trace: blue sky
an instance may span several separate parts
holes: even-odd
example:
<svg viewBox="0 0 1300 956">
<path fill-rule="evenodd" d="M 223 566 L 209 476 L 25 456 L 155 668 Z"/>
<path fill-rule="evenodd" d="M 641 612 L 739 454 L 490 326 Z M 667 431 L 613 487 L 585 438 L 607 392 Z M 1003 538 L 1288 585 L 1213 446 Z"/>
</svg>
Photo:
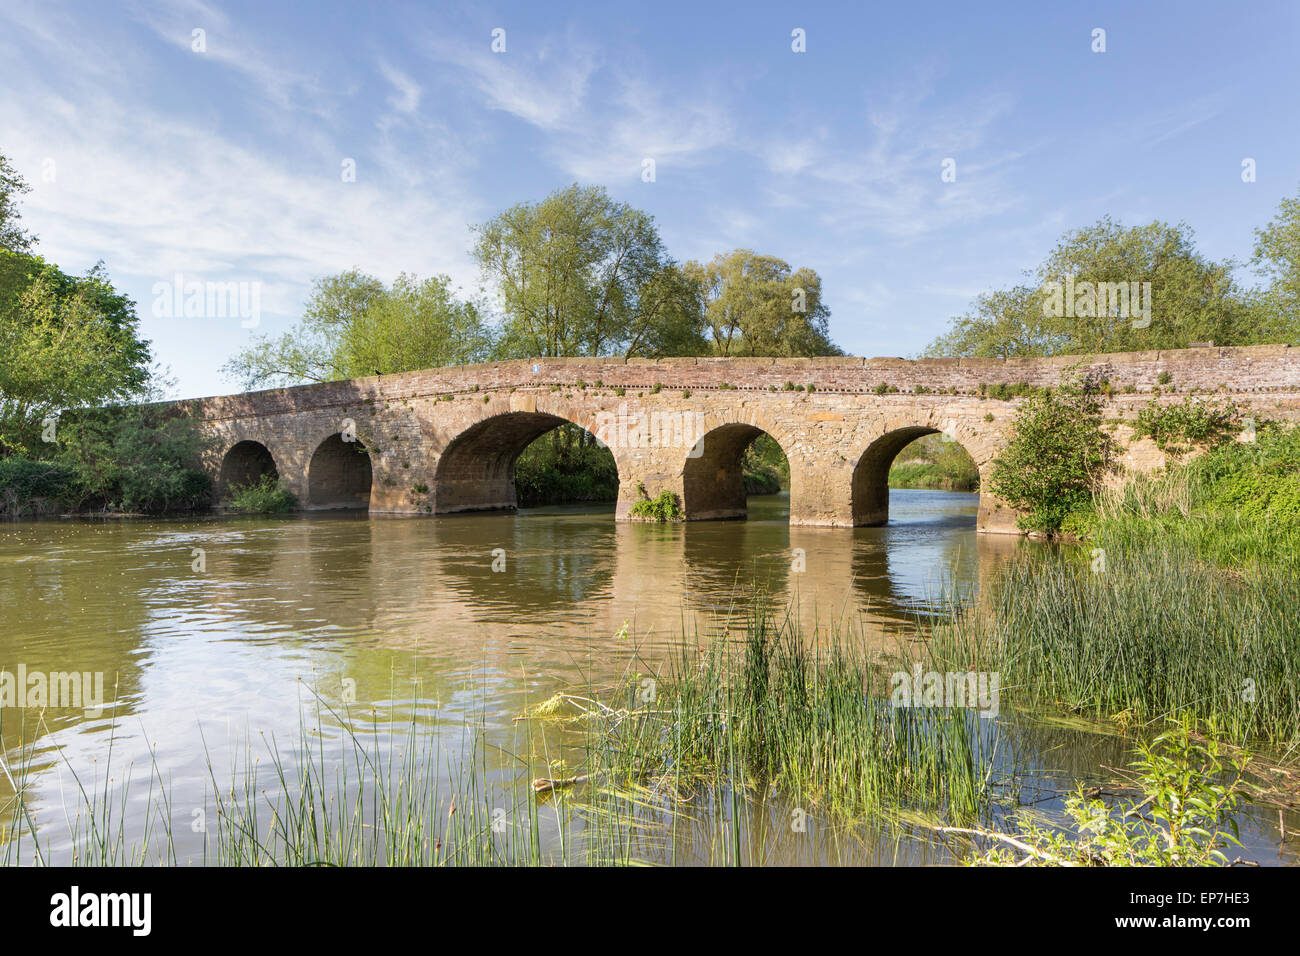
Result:
<svg viewBox="0 0 1300 956">
<path fill-rule="evenodd" d="M 1129 225 L 1156 219 L 1189 222 L 1208 256 L 1248 258 L 1254 232 L 1300 184 L 1300 120 L 1296 58 L 1300 5 L 1293 3 L 764 4 L 638 3 L 407 4 L 125 3 L 7 0 L 0 10 L 0 147 L 33 186 L 22 211 L 48 259 L 79 273 L 103 258 L 115 283 L 137 301 L 144 333 L 185 396 L 237 390 L 218 369 L 253 334 L 282 332 L 296 319 L 313 278 L 355 266 L 389 280 L 400 272 L 449 274 L 467 293 L 478 289 L 469 225 L 574 181 L 603 184 L 616 197 L 654 214 L 670 253 L 682 261 L 745 246 L 820 272 L 834 340 L 855 355 L 913 355 L 980 291 L 1011 283 L 1040 260 L 1062 232 L 1109 214 Z M 261 283 L 261 325 L 250 330 L 237 318 L 155 317 L 153 288 L 180 272 L 187 280 Z M 1245 157 L 1256 160 L 1257 181 L 1241 182 Z M 795 27 L 806 32 L 806 53 L 790 49 Z M 642 182 L 643 159 L 655 159 L 655 182 Z M 1092 52 L 1095 28 L 1105 29 L 1106 52 Z M 940 180 L 947 158 L 956 160 L 956 182 Z M 496 28 L 505 30 L 505 53 L 490 50 Z M 342 162 L 356 162 L 356 182 L 343 182 Z M 194 51 L 193 30 L 204 30 L 205 51 Z"/>
</svg>

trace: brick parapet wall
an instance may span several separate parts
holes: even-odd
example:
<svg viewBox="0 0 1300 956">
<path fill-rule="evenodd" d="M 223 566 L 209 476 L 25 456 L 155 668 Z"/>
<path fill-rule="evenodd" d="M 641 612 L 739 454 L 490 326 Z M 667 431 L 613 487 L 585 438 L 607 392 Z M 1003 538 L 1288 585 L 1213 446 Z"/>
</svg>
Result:
<svg viewBox="0 0 1300 956">
<path fill-rule="evenodd" d="M 957 395 L 977 394 L 982 386 L 1009 385 L 1056 386 L 1066 374 L 1088 372 L 1120 389 L 1130 386 L 1145 394 L 1157 387 L 1162 373 L 1169 374 L 1171 387 L 1181 394 L 1195 390 L 1243 393 L 1300 391 L 1300 349 L 1280 345 L 1210 348 L 1025 359 L 922 359 L 839 357 L 788 359 L 744 358 L 673 358 L 661 359 L 579 358 L 541 358 L 459 366 L 191 400 L 180 402 L 208 420 L 266 415 L 354 404 L 360 400 L 393 401 L 514 388 L 593 387 L 647 389 L 659 384 L 666 389 L 764 391 L 784 389 L 786 383 L 832 393 L 870 394 L 882 385 L 911 394 L 917 387 Z"/>
</svg>

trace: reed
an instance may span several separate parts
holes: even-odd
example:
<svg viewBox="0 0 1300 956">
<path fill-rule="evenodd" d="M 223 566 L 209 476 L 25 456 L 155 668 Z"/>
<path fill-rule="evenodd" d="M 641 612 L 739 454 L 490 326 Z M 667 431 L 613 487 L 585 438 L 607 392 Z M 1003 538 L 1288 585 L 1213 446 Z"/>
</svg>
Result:
<svg viewBox="0 0 1300 956">
<path fill-rule="evenodd" d="M 985 588 L 978 602 L 932 633 L 927 653 L 934 667 L 967 666 L 1000 672 L 1004 698 L 1019 707 L 1059 706 L 1086 715 L 1129 723 L 1187 716 L 1203 724 L 1214 720 L 1224 738 L 1241 743 L 1260 741 L 1282 748 L 1300 744 L 1300 580 L 1288 570 L 1261 564 L 1247 579 L 1228 575 L 1182 551 L 1148 541 L 1096 552 L 1067 551 L 1051 556 L 1038 555 L 1013 562 Z"/>
</svg>

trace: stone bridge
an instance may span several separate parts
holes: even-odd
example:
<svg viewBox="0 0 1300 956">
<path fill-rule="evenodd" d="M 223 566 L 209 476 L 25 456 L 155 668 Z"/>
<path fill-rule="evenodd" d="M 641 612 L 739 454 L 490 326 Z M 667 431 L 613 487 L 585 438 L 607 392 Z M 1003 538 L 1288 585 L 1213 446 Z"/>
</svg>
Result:
<svg viewBox="0 0 1300 956">
<path fill-rule="evenodd" d="M 667 490 L 679 495 L 688 519 L 741 518 L 747 513 L 739 459 L 750 442 L 764 431 L 780 444 L 790 464 L 790 523 L 801 525 L 850 526 L 882 524 L 888 520 L 887 472 L 901 449 L 920 436 L 941 432 L 966 448 L 985 477 L 1007 440 L 1018 400 L 997 398 L 1007 385 L 1056 386 L 1065 373 L 1088 372 L 1111 385 L 1106 415 L 1115 421 L 1127 469 L 1148 470 L 1165 462 L 1149 440 L 1133 442 L 1125 424 L 1160 391 L 1159 402 L 1179 401 L 1189 392 L 1222 394 L 1261 419 L 1300 420 L 1300 348 L 1257 346 L 1028 359 L 766 358 L 541 358 L 437 369 L 185 401 L 216 441 L 205 462 L 219 493 L 266 473 L 276 474 L 306 509 L 368 508 L 371 514 L 430 515 L 515 507 L 514 466 L 519 454 L 537 437 L 566 422 L 582 427 L 610 446 L 620 476 L 616 518 L 626 519 L 635 500 Z M 1015 531 L 1015 514 L 988 492 L 981 494 L 978 524 L 982 531 Z"/>
</svg>

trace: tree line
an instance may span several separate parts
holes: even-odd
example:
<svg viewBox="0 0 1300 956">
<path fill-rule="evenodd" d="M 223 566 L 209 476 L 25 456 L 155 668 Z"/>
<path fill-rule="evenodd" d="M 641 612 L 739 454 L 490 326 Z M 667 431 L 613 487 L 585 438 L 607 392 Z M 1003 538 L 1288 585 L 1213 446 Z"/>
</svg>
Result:
<svg viewBox="0 0 1300 956">
<path fill-rule="evenodd" d="M 474 257 L 493 296 L 460 297 L 445 274 L 424 279 L 403 273 L 390 285 L 355 269 L 324 277 L 315 282 L 300 321 L 281 336 L 260 336 L 227 363 L 224 372 L 247 388 L 393 373 L 443 365 L 535 356 L 806 356 L 843 354 L 831 340 L 821 279 L 811 267 L 795 269 L 782 259 L 742 248 L 718 255 L 708 262 L 677 262 L 667 253 L 652 216 L 610 197 L 603 187 L 574 185 L 532 203 L 521 203 L 472 228 Z"/>
</svg>

